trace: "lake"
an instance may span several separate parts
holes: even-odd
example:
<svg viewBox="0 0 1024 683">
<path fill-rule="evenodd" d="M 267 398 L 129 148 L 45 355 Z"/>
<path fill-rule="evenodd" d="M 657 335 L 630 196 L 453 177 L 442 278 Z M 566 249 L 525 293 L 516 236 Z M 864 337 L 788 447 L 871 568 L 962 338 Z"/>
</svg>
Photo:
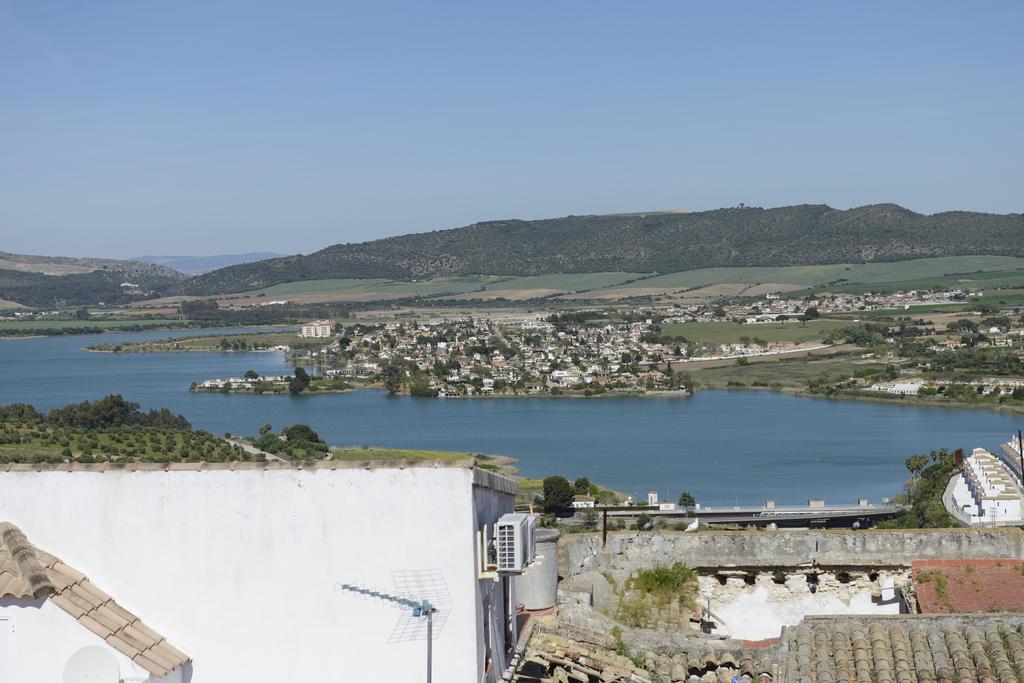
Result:
<svg viewBox="0 0 1024 683">
<path fill-rule="evenodd" d="M 189 383 L 211 377 L 238 376 L 248 369 L 271 375 L 292 371 L 279 353 L 182 353 L 112 354 L 83 352 L 88 345 L 218 332 L 205 330 L 189 332 L 117 333 L 0 341 L 0 403 L 27 402 L 44 409 L 118 393 L 146 408 L 167 407 L 186 416 L 195 426 L 217 433 L 255 434 L 265 422 L 277 428 L 298 422 L 307 423 L 332 445 L 365 445 L 503 454 L 518 458 L 522 474 L 533 477 L 560 474 L 583 477 L 637 496 L 653 490 L 675 501 L 681 489 L 689 489 L 701 503 L 713 504 L 755 504 L 769 497 L 781 503 L 805 503 L 808 497 L 825 497 L 828 502 L 845 503 L 865 495 L 875 502 L 900 490 L 907 474 L 903 462 L 911 454 L 942 448 L 998 448 L 1023 421 L 1013 415 L 992 412 L 802 398 L 768 392 L 701 391 L 691 398 L 564 398 L 432 399 L 393 397 L 371 390 L 315 396 L 268 396 L 190 393 Z"/>
</svg>

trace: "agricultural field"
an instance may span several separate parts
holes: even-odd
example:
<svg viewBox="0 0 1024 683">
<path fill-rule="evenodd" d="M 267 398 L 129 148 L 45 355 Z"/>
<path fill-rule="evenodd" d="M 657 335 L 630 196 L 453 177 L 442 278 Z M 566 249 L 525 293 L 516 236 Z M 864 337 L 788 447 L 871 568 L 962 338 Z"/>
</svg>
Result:
<svg viewBox="0 0 1024 683">
<path fill-rule="evenodd" d="M 224 335 L 214 335 L 179 337 L 171 337 L 143 342 L 112 344 L 103 344 L 87 347 L 87 350 L 128 353 L 133 352 L 204 352 L 261 350 L 281 345 L 295 347 L 304 341 L 293 331 Z M 312 348 L 319 345 L 311 340 L 307 345 Z"/>
<path fill-rule="evenodd" d="M 818 358 L 810 357 L 765 361 L 742 366 L 734 363 L 717 367 L 698 369 L 686 368 L 701 388 L 717 389 L 742 387 L 799 390 L 806 390 L 810 380 L 825 376 L 838 379 L 845 379 L 855 376 L 884 371 L 887 365 L 875 361 L 854 356 L 841 356 L 834 358 Z"/>
<path fill-rule="evenodd" d="M 851 321 L 845 320 L 819 319 L 808 321 L 805 325 L 795 321 L 788 321 L 784 323 L 756 324 L 744 324 L 728 322 L 698 322 L 661 325 L 661 335 L 670 337 L 681 336 L 690 341 L 722 344 L 739 343 L 742 337 L 757 338 L 770 342 L 786 342 L 796 344 L 820 340 L 830 331 L 851 326 Z"/>
<path fill-rule="evenodd" d="M 597 294 L 603 289 L 648 276 L 641 274 L 616 272 L 602 273 L 557 274 L 499 279 L 484 286 L 482 291 L 463 294 L 446 298 L 454 300 L 481 299 L 503 299 L 518 301 L 564 294 L 588 292 Z"/>
<path fill-rule="evenodd" d="M 490 276 L 439 278 L 421 281 L 399 281 L 379 279 L 336 279 L 314 280 L 281 284 L 263 289 L 217 298 L 221 304 L 250 305 L 276 299 L 285 299 L 297 303 L 365 302 L 400 298 L 433 296 L 477 291 L 500 278 Z"/>
<path fill-rule="evenodd" d="M 770 291 L 794 291 L 804 289 L 826 289 L 830 291 L 871 291 L 883 284 L 890 289 L 911 289 L 929 286 L 959 286 L 982 287 L 1006 286 L 1024 282 L 1024 258 L 992 256 L 965 256 L 922 259 L 886 263 L 813 265 L 809 266 L 708 268 L 665 274 L 606 289 L 596 294 L 606 299 L 664 295 L 685 292 L 690 296 L 715 294 L 704 289 L 725 285 L 746 285 L 750 287 L 722 290 L 720 295 L 738 295 L 760 296 Z"/>
<path fill-rule="evenodd" d="M 202 430 L 193 430 L 186 420 L 167 411 L 138 412 L 138 404 L 125 402 L 120 396 L 111 396 L 93 403 L 83 403 L 56 409 L 44 415 L 25 405 L 0 406 L 0 463 L 21 462 L 154 462 L 243 460 L 252 457 L 224 439 Z"/>
<path fill-rule="evenodd" d="M 413 297 L 437 297 L 455 300 L 505 298 L 511 300 L 522 300 L 607 287 L 645 276 L 631 273 L 582 273 L 578 274 L 560 274 L 526 277 L 474 276 L 437 278 L 419 281 L 399 281 L 380 279 L 336 279 L 316 280 L 288 283 L 244 293 L 219 297 L 221 304 L 248 305 L 268 300 L 283 299 L 298 303 L 363 302 Z"/>
<path fill-rule="evenodd" d="M 734 296 L 761 296 L 770 292 L 805 292 L 821 291 L 850 292 L 960 286 L 973 289 L 1013 286 L 1024 287 L 1024 258 L 992 256 L 964 256 L 921 259 L 887 263 L 843 264 L 779 267 L 738 267 L 706 268 L 658 275 L 624 272 L 569 273 L 518 277 L 487 275 L 435 278 L 424 280 L 354 279 L 322 279 L 285 283 L 257 290 L 215 296 L 221 306 L 250 306 L 273 300 L 287 300 L 296 304 L 337 303 L 362 303 L 410 298 L 439 298 L 456 302 L 476 299 L 520 301 L 549 297 L 559 300 L 617 300 L 641 297 L 665 297 L 693 301 L 705 301 Z M 131 308 L 169 307 L 194 298 L 177 296 L 132 303 Z"/>
<path fill-rule="evenodd" d="M 222 439 L 206 432 L 149 428 L 130 428 L 124 427 L 96 430 L 47 426 L 43 427 L 3 420 L 0 424 L 0 462 L 63 462 L 73 460 L 80 462 L 137 462 L 217 461 L 246 459 L 245 454 Z"/>
<path fill-rule="evenodd" d="M 75 331 L 106 330 L 152 328 L 171 326 L 186 326 L 191 321 L 172 319 L 147 319 L 145 320 L 7 320 L 0 321 L 0 335 L 7 331 L 16 331 L 30 334 L 34 331 L 47 332 L 60 330 Z"/>
</svg>

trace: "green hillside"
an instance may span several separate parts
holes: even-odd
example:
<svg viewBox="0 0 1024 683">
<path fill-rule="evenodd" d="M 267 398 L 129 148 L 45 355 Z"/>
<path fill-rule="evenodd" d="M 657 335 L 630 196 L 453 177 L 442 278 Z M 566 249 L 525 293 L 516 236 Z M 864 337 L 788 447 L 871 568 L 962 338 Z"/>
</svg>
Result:
<svg viewBox="0 0 1024 683">
<path fill-rule="evenodd" d="M 473 275 L 533 276 L 557 273 L 671 273 L 702 268 L 799 266 L 850 263 L 879 263 L 922 258 L 971 255 L 1024 256 L 1024 216 L 957 212 L 922 215 L 892 204 L 880 204 L 839 211 L 824 205 L 805 205 L 768 209 L 745 207 L 700 212 L 578 216 L 532 221 L 511 220 L 484 222 L 461 228 L 400 236 L 359 244 L 338 244 L 306 256 L 298 255 L 229 267 L 186 280 L 172 288 L 172 292 L 202 296 L 261 289 L 284 283 L 318 279 L 374 278 L 404 280 Z"/>
</svg>

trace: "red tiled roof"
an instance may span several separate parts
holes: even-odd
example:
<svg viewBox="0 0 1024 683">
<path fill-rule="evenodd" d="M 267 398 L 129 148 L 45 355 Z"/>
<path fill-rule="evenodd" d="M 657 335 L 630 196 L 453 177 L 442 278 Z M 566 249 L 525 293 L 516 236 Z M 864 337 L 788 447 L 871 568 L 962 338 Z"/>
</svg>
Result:
<svg viewBox="0 0 1024 683">
<path fill-rule="evenodd" d="M 1024 612 L 1024 561 L 1005 559 L 987 559 L 983 560 L 925 560 L 912 562 L 913 581 L 921 613 L 934 613 Z"/>
</svg>

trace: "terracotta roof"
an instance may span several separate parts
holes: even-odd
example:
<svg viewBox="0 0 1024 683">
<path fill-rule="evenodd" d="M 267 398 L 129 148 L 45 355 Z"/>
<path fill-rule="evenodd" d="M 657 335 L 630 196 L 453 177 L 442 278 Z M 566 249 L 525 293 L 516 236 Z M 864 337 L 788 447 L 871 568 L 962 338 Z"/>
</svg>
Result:
<svg viewBox="0 0 1024 683">
<path fill-rule="evenodd" d="M 797 626 L 785 630 L 780 660 L 784 673 L 783 680 L 797 682 L 946 683 L 976 681 L 1007 683 L 1023 681 L 1024 663 L 1024 619 L 1015 615 L 976 615 L 954 616 L 909 615 L 870 618 L 832 617 L 807 617 Z"/>
<path fill-rule="evenodd" d="M 1024 561 L 1005 559 L 976 560 L 936 560 L 916 561 L 912 562 L 912 576 L 920 611 L 927 614 L 944 613 L 1013 612 L 1024 612 Z"/>
<path fill-rule="evenodd" d="M 164 676 L 189 661 L 189 657 L 169 644 L 167 640 L 143 624 L 137 617 L 120 606 L 108 595 L 94 586 L 89 579 L 54 556 L 33 546 L 15 525 L 0 521 L 0 598 L 47 598 L 113 647 L 154 676 Z"/>
</svg>

